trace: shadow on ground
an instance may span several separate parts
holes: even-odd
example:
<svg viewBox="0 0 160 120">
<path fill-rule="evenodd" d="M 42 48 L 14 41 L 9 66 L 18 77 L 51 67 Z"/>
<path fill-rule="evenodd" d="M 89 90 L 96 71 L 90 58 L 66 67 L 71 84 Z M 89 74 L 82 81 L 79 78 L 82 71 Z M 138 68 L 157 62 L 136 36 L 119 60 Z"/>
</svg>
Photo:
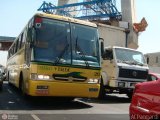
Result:
<svg viewBox="0 0 160 120">
<path fill-rule="evenodd" d="M 92 106 L 88 103 L 106 104 L 110 104 L 114 103 L 117 104 L 126 103 L 130 103 L 130 99 L 126 96 L 122 96 L 115 94 L 107 94 L 105 98 L 100 100 L 98 99 L 79 98 L 76 99 L 72 101 L 67 99 L 60 99 L 53 97 L 27 97 L 22 96 L 21 92 L 16 88 L 7 84 L 3 84 L 3 89 L 0 93 L 0 109 L 3 110 L 67 110 L 82 109 L 86 109 L 94 107 Z"/>
<path fill-rule="evenodd" d="M 91 108 L 92 106 L 88 104 L 83 102 L 83 101 L 74 100 L 72 101 L 67 99 L 61 98 L 61 99 L 53 97 L 26 97 L 22 96 L 22 95 L 18 90 L 18 89 L 13 86 L 7 85 L 9 84 L 5 84 L 3 85 L 3 89 L 0 93 L 0 109 L 3 110 L 59 110 L 76 109 L 80 109 Z"/>
<path fill-rule="evenodd" d="M 79 99 L 87 103 L 92 103 L 107 104 L 113 104 L 111 103 L 117 104 L 126 103 L 130 103 L 131 101 L 131 99 L 127 97 L 127 96 L 123 94 L 124 95 L 116 94 L 106 94 L 106 96 L 102 99 Z"/>
</svg>

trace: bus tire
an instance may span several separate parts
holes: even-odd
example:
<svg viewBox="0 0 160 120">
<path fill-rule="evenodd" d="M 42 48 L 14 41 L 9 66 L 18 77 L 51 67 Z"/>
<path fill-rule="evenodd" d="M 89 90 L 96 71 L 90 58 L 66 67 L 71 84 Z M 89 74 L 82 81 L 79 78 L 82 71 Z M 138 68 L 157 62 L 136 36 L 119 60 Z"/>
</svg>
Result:
<svg viewBox="0 0 160 120">
<path fill-rule="evenodd" d="M 9 81 L 10 77 L 9 79 L 9 73 L 8 71 L 6 80 L 9 82 L 10 80 Z"/>
<path fill-rule="evenodd" d="M 12 85 L 10 81 L 9 72 L 7 74 L 7 78 L 6 78 L 8 82 L 8 85 L 12 87 Z"/>
<path fill-rule="evenodd" d="M 27 94 L 26 95 L 26 90 L 23 77 L 23 76 L 22 72 L 20 75 L 19 82 L 19 88 L 22 95 L 25 99 L 31 99 L 31 96 Z"/>
<path fill-rule="evenodd" d="M 104 99 L 106 94 L 105 89 L 103 82 L 103 79 L 101 77 L 100 89 L 98 99 Z"/>
<path fill-rule="evenodd" d="M 25 87 L 23 77 L 22 73 L 20 73 L 19 82 L 19 88 L 23 96 L 24 94 L 25 96 Z"/>
<path fill-rule="evenodd" d="M 0 85 L 0 90 L 1 92 L 3 87 L 1 83 Z"/>
</svg>

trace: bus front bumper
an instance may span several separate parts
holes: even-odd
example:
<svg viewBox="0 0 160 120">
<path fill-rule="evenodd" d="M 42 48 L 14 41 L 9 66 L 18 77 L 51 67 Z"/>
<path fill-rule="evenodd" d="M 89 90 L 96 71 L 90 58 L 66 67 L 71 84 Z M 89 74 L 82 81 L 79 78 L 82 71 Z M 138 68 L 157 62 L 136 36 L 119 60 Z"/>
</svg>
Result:
<svg viewBox="0 0 160 120">
<path fill-rule="evenodd" d="M 49 96 L 66 97 L 82 97 L 93 98 L 97 98 L 99 93 L 100 85 L 98 84 L 81 83 L 65 82 L 59 82 L 47 81 L 43 81 L 29 80 L 27 87 L 26 85 L 27 90 L 27 94 L 33 96 Z"/>
</svg>

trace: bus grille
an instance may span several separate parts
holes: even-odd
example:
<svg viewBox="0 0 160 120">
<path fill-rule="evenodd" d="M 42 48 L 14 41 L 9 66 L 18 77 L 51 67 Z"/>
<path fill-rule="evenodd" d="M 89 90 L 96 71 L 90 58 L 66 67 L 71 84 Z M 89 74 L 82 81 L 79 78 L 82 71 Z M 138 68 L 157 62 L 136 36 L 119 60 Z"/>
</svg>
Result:
<svg viewBox="0 0 160 120">
<path fill-rule="evenodd" d="M 56 80 L 65 81 L 69 81 L 82 82 L 86 81 L 88 79 L 85 77 L 78 77 L 68 76 L 54 75 L 53 73 L 53 78 Z"/>
<path fill-rule="evenodd" d="M 128 78 L 142 79 L 147 79 L 148 71 L 134 70 L 130 69 L 126 69 L 120 68 L 119 71 L 119 77 Z"/>
</svg>

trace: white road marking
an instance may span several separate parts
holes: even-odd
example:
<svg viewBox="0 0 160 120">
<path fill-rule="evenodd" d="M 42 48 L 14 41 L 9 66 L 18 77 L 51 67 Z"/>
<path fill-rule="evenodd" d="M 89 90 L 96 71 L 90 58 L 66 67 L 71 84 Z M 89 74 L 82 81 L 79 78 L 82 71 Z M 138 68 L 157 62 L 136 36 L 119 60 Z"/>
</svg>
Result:
<svg viewBox="0 0 160 120">
<path fill-rule="evenodd" d="M 37 118 L 39 117 L 34 114 L 31 114 L 31 115 L 34 119 L 35 120 L 40 120 L 40 118 Z"/>
</svg>

